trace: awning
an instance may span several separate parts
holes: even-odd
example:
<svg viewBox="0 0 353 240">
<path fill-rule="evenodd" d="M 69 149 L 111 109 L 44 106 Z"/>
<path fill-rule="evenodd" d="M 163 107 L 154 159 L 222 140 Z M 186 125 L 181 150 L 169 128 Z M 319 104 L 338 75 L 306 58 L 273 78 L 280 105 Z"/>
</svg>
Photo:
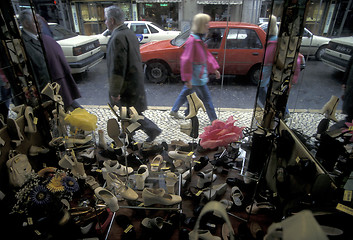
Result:
<svg viewBox="0 0 353 240">
<path fill-rule="evenodd" d="M 182 0 L 136 0 L 136 3 L 169 3 L 182 2 Z"/>
<path fill-rule="evenodd" d="M 219 1 L 215 0 L 198 0 L 197 3 L 198 4 L 204 4 L 221 5 L 229 5 L 227 4 L 233 5 L 237 5 L 242 4 L 242 0 L 217 0 Z"/>
</svg>

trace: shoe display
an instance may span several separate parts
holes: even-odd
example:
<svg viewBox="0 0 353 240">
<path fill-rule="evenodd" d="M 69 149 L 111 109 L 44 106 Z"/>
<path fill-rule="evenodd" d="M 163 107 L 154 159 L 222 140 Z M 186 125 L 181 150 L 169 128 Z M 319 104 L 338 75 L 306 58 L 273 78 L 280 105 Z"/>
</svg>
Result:
<svg viewBox="0 0 353 240">
<path fill-rule="evenodd" d="M 170 194 L 165 193 L 165 190 L 161 188 L 155 189 L 149 188 L 145 188 L 142 192 L 142 196 L 145 207 L 146 206 L 155 205 L 153 204 L 168 205 L 166 206 L 177 204 L 181 202 L 182 200 L 181 196 Z"/>
<path fill-rule="evenodd" d="M 197 183 L 197 188 L 201 189 L 205 187 L 205 186 L 210 184 L 217 179 L 217 175 L 213 173 L 213 170 L 211 169 L 208 170 L 204 172 L 201 172 L 197 173 L 198 178 Z"/>
<path fill-rule="evenodd" d="M 135 173 L 136 189 L 139 190 L 143 190 L 145 185 L 145 181 L 146 179 L 149 175 L 149 173 L 147 165 L 140 165 L 140 167 L 138 169 L 136 175 Z"/>
</svg>

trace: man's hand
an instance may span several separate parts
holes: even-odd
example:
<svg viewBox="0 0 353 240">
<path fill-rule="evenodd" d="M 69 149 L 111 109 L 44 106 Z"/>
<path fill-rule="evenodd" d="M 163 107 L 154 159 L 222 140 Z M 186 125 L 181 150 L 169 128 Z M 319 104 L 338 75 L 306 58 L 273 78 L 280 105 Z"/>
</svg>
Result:
<svg viewBox="0 0 353 240">
<path fill-rule="evenodd" d="M 186 81 L 185 84 L 186 87 L 187 85 L 187 88 L 191 89 L 192 87 L 191 81 Z"/>
<path fill-rule="evenodd" d="M 215 71 L 216 79 L 220 79 L 221 76 L 219 71 L 217 70 Z"/>
<path fill-rule="evenodd" d="M 115 103 L 118 103 L 116 102 L 120 101 L 120 95 L 117 97 L 111 96 L 112 101 Z"/>
</svg>

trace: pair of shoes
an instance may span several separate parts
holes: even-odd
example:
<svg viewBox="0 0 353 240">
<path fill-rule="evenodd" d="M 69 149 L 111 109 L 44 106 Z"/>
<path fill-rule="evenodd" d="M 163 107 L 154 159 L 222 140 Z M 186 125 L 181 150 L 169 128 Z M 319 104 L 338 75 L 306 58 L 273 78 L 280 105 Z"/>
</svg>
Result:
<svg viewBox="0 0 353 240">
<path fill-rule="evenodd" d="M 205 170 L 207 171 L 197 173 L 198 178 L 197 183 L 197 188 L 201 189 L 205 187 L 205 186 L 210 184 L 217 179 L 217 175 L 215 174 L 213 174 L 213 169 L 208 169 L 210 170 Z"/>
<path fill-rule="evenodd" d="M 145 181 L 146 179 L 149 175 L 149 171 L 147 165 L 141 165 L 138 169 L 136 175 L 135 173 L 136 189 L 139 190 L 143 190 L 145 185 Z"/>
<path fill-rule="evenodd" d="M 184 116 L 180 115 L 178 112 L 170 111 L 169 115 L 177 119 L 184 119 Z"/>
<path fill-rule="evenodd" d="M 202 108 L 205 113 L 206 111 L 205 107 L 203 103 L 198 97 L 196 93 L 197 92 L 193 92 L 193 93 L 187 96 L 187 98 L 189 105 L 189 115 L 185 117 L 185 119 L 189 119 L 197 115 L 199 108 Z"/>
<path fill-rule="evenodd" d="M 95 189 L 94 192 L 98 199 L 103 200 L 107 206 L 113 212 L 117 211 L 119 208 L 118 201 L 116 197 L 113 193 L 106 189 L 101 187 L 99 187 Z"/>
<path fill-rule="evenodd" d="M 138 195 L 134 190 L 127 186 L 118 178 L 117 174 L 113 172 L 109 172 L 106 177 L 107 184 L 107 188 L 112 191 L 115 195 L 119 195 L 125 199 L 133 201 L 137 200 L 138 196 Z"/>
<path fill-rule="evenodd" d="M 165 205 L 169 206 L 170 205 L 174 205 L 180 203 L 182 200 L 181 196 L 170 194 L 165 193 L 165 190 L 161 188 L 156 189 L 148 188 L 144 188 L 142 195 L 143 201 L 145 206 L 149 206 L 155 204 Z"/>
<path fill-rule="evenodd" d="M 180 127 L 180 131 L 184 133 L 193 138 L 197 138 L 199 135 L 199 122 L 197 116 L 193 116 L 195 117 L 192 117 L 190 122 L 185 124 L 181 124 Z"/>
</svg>

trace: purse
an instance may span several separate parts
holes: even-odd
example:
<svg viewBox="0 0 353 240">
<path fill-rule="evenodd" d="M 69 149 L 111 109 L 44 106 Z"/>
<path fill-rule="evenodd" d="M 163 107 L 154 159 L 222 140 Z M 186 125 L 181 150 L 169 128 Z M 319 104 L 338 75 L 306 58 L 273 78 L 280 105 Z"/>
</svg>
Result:
<svg viewBox="0 0 353 240">
<path fill-rule="evenodd" d="M 219 202 L 217 201 L 210 201 L 205 205 L 201 211 L 200 215 L 198 217 L 193 230 L 189 233 L 189 240 L 198 240 L 200 231 L 199 228 L 200 222 L 203 216 L 204 215 L 209 212 L 214 212 L 216 215 L 221 217 L 226 223 L 228 227 L 230 240 L 234 240 L 234 232 L 228 216 L 224 206 Z"/>
<path fill-rule="evenodd" d="M 6 165 L 8 169 L 9 178 L 9 182 L 12 186 L 16 187 L 20 187 L 30 178 L 32 171 L 32 167 L 26 155 L 24 154 L 17 154 L 16 151 L 10 151 L 9 154 L 9 159 L 6 163 Z"/>
</svg>

